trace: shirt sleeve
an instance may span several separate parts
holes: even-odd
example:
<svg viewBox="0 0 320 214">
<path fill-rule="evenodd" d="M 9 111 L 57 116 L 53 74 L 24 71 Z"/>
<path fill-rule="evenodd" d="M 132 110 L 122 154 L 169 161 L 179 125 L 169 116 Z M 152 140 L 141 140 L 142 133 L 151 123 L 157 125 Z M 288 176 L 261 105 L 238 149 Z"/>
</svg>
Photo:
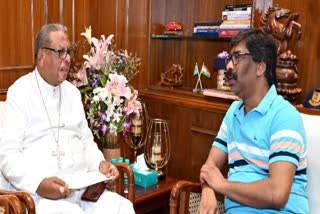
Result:
<svg viewBox="0 0 320 214">
<path fill-rule="evenodd" d="M 40 183 L 46 176 L 41 170 L 36 170 L 30 166 L 24 161 L 23 154 L 23 145 L 24 133 L 27 127 L 28 121 L 28 116 L 26 115 L 25 104 L 26 98 L 25 94 L 21 91 L 21 87 L 14 86 L 9 88 L 7 95 L 6 106 L 6 112 L 4 120 L 4 124 L 3 137 L 0 145 L 1 157 L 1 170 L 3 174 L 10 182 L 15 188 L 20 190 L 27 191 L 34 195 Z"/>
<path fill-rule="evenodd" d="M 271 127 L 270 148 L 269 164 L 278 161 L 288 161 L 294 163 L 298 167 L 303 167 L 306 162 L 306 149 L 305 132 L 302 120 L 299 112 L 293 107 L 291 108 L 287 108 L 284 110 L 279 111 L 272 121 L 273 126 Z"/>
</svg>

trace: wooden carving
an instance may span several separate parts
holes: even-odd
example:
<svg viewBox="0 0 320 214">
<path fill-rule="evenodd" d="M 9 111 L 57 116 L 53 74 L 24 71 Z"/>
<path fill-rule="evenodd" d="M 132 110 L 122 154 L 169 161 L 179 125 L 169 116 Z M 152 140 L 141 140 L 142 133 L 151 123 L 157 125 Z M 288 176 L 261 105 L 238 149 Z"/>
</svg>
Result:
<svg viewBox="0 0 320 214">
<path fill-rule="evenodd" d="M 287 50 L 287 45 L 293 34 L 293 30 L 295 30 L 297 39 L 300 39 L 301 35 L 301 24 L 297 22 L 299 15 L 298 13 L 294 13 L 287 9 L 282 8 L 277 5 L 270 7 L 263 13 L 259 21 L 263 24 L 263 28 L 267 31 L 271 32 L 272 34 L 278 42 L 278 59 L 276 72 L 277 78 L 277 89 L 278 93 L 282 95 L 286 99 L 290 101 L 291 103 L 295 103 L 297 95 L 301 94 L 301 89 L 297 87 L 298 74 L 298 70 L 296 64 L 298 60 L 296 56 L 289 50 Z"/>
<path fill-rule="evenodd" d="M 161 80 L 159 84 L 161 85 L 170 86 L 182 86 L 183 80 L 183 68 L 179 65 L 173 64 L 170 69 L 163 73 L 161 73 Z"/>
</svg>

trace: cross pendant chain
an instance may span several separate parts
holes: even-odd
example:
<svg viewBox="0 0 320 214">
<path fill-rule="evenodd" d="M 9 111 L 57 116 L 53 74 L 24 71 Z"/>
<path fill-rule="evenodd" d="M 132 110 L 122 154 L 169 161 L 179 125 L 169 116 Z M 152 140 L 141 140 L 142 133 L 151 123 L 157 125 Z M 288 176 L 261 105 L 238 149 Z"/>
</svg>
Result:
<svg viewBox="0 0 320 214">
<path fill-rule="evenodd" d="M 56 150 L 52 151 L 52 156 L 57 156 L 58 168 L 61 169 L 61 156 L 65 156 L 65 152 L 61 150 L 60 151 L 59 140 L 60 123 L 61 103 L 61 88 L 59 84 L 59 104 L 58 117 L 57 136 L 56 136 L 49 114 L 40 88 L 37 76 L 37 74 L 35 71 L 35 76 L 37 84 L 39 91 L 40 96 L 45 110 L 47 116 L 54 139 L 54 140 L 56 143 Z"/>
<path fill-rule="evenodd" d="M 66 153 L 62 150 L 60 150 L 60 148 L 58 144 L 57 143 L 56 150 L 52 151 L 52 156 L 57 156 L 57 158 L 58 168 L 61 169 L 61 156 L 64 156 L 65 154 Z"/>
</svg>

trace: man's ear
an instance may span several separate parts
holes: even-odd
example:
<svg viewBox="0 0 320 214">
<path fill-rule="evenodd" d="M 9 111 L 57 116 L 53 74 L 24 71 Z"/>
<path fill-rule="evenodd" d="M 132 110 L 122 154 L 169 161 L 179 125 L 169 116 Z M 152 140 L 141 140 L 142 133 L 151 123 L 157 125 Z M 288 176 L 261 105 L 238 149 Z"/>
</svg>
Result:
<svg viewBox="0 0 320 214">
<path fill-rule="evenodd" d="M 40 48 L 38 51 L 37 55 L 35 60 L 37 61 L 37 64 L 41 64 L 45 56 L 43 49 Z"/>
<path fill-rule="evenodd" d="M 258 63 L 256 72 L 257 76 L 260 76 L 258 77 L 263 76 L 264 76 L 264 75 L 266 71 L 266 64 L 263 62 L 259 62 L 261 63 Z"/>
</svg>

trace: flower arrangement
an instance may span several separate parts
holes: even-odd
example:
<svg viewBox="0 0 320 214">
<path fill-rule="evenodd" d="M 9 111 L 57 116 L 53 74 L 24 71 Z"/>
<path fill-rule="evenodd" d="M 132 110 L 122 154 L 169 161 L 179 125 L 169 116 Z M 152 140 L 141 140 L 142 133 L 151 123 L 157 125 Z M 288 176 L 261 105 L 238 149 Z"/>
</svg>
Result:
<svg viewBox="0 0 320 214">
<path fill-rule="evenodd" d="M 140 59 L 135 56 L 128 54 L 126 50 L 115 50 L 112 43 L 113 35 L 109 35 L 106 39 L 103 34 L 99 39 L 91 36 L 91 26 L 85 32 L 81 34 L 85 39 L 88 52 L 83 57 L 84 61 L 71 78 L 73 82 L 85 96 L 85 106 L 87 109 L 87 118 L 91 129 L 93 133 L 98 139 L 102 139 L 102 144 L 105 140 L 104 136 L 108 133 L 115 134 L 122 131 L 125 133 L 130 130 L 130 121 L 128 117 L 131 113 L 135 113 L 139 115 L 142 108 L 140 103 L 137 99 L 138 95 L 138 91 L 133 88 L 128 82 L 139 72 L 138 69 L 140 65 Z"/>
</svg>

